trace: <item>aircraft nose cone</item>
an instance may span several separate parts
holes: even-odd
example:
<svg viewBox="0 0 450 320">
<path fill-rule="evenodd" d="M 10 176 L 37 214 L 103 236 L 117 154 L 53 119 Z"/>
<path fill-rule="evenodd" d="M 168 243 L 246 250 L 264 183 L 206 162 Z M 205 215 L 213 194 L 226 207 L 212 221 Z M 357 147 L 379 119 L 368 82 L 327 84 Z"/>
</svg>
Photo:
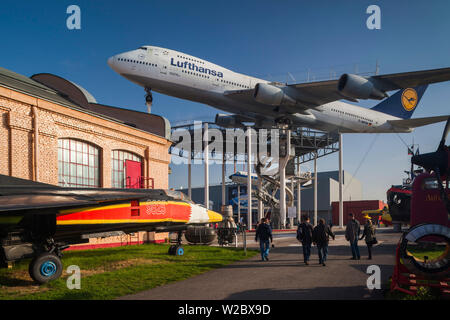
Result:
<svg viewBox="0 0 450 320">
<path fill-rule="evenodd" d="M 208 210 L 207 212 L 208 214 L 210 224 L 211 223 L 217 222 L 221 222 L 223 219 L 222 215 L 221 215 L 218 213 L 211 210 Z"/>
<path fill-rule="evenodd" d="M 112 68 L 114 64 L 114 57 L 109 57 L 111 58 L 108 58 L 107 62 L 110 67 Z"/>
</svg>

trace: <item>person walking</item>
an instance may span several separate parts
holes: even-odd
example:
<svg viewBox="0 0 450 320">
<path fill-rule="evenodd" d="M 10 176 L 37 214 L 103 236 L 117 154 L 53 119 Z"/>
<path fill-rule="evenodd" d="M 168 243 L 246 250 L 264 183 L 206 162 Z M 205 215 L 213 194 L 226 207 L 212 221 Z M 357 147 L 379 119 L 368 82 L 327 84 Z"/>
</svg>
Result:
<svg viewBox="0 0 450 320">
<path fill-rule="evenodd" d="M 270 242 L 273 242 L 272 233 L 272 231 L 265 218 L 263 218 L 258 226 L 256 230 L 255 239 L 257 243 L 259 239 L 260 246 L 261 258 L 262 261 L 267 261 L 270 259 L 268 258 L 270 246 Z"/>
<path fill-rule="evenodd" d="M 319 264 L 326 266 L 325 261 L 326 263 L 328 253 L 328 249 L 329 237 L 331 236 L 334 241 L 335 236 L 328 225 L 326 225 L 324 219 L 320 219 L 318 225 L 314 228 L 313 233 L 313 243 L 318 247 Z"/>
<path fill-rule="evenodd" d="M 360 259 L 360 254 L 358 245 L 358 241 L 360 233 L 360 223 L 355 219 L 354 215 L 351 213 L 349 214 L 350 220 L 347 224 L 346 228 L 345 235 L 346 240 L 350 242 L 351 249 L 352 253 L 352 260 Z"/>
<path fill-rule="evenodd" d="M 304 261 L 305 265 L 308 265 L 308 262 L 310 258 L 311 250 L 312 239 L 313 227 L 310 223 L 310 220 L 308 216 L 303 216 L 302 219 L 303 222 L 298 226 L 297 233 L 297 238 L 302 244 L 303 253 Z"/>
<path fill-rule="evenodd" d="M 377 243 L 377 241 L 375 235 L 376 231 L 376 227 L 373 225 L 370 217 L 366 217 L 366 223 L 364 226 L 363 234 L 359 240 L 365 239 L 368 251 L 368 259 L 371 260 L 372 258 L 372 246 Z"/>
</svg>

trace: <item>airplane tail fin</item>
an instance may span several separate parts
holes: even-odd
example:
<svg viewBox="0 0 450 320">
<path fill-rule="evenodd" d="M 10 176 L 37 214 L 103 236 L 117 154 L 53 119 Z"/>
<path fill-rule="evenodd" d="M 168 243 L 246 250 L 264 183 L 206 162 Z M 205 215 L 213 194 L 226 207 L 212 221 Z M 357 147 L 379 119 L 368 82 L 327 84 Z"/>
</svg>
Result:
<svg viewBox="0 0 450 320">
<path fill-rule="evenodd" d="M 404 119 L 410 119 L 412 115 L 419 103 L 422 97 L 428 86 L 428 85 L 418 86 L 418 87 L 402 89 L 400 90 L 390 97 L 384 100 L 377 105 L 370 110 L 372 110 L 380 112 Z"/>
</svg>

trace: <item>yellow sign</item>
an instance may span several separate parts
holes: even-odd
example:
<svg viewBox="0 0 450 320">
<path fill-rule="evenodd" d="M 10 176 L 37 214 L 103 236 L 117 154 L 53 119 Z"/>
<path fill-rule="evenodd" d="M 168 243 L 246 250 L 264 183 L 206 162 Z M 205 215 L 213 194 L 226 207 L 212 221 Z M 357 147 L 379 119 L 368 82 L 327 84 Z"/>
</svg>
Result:
<svg viewBox="0 0 450 320">
<path fill-rule="evenodd" d="M 406 111 L 412 111 L 417 106 L 418 98 L 417 91 L 411 88 L 407 88 L 409 89 L 405 89 L 402 94 L 401 101 L 403 106 Z"/>
</svg>

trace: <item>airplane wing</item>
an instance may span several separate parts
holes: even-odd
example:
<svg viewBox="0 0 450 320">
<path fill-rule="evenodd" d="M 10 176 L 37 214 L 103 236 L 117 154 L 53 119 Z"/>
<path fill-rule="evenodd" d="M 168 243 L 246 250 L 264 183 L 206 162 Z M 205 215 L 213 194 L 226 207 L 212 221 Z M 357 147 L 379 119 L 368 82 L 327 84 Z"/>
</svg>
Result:
<svg viewBox="0 0 450 320">
<path fill-rule="evenodd" d="M 356 102 L 360 99 L 368 99 L 368 98 L 381 100 L 387 96 L 386 92 L 399 89 L 446 81 L 450 81 L 450 68 L 437 69 L 429 70 L 363 77 L 355 75 L 343 75 L 340 79 L 334 80 L 320 81 L 286 85 L 270 83 L 269 85 L 273 85 L 278 87 L 298 103 L 285 109 L 289 113 L 301 112 L 305 110 L 315 108 L 321 105 L 335 101 L 344 99 Z M 376 88 L 377 92 L 376 99 L 374 96 L 366 97 L 359 97 L 353 96 L 344 91 L 339 89 L 344 79 L 348 79 L 352 76 L 358 78 L 358 82 L 352 85 L 358 87 L 363 81 L 368 82 Z M 247 90 L 236 90 L 224 92 L 226 96 L 244 103 L 259 104 L 267 107 L 267 105 L 255 101 L 254 95 L 255 89 L 249 89 Z"/>
<path fill-rule="evenodd" d="M 8 192 L 0 191 L 0 215 L 8 213 L 35 214 L 41 214 L 58 213 L 62 210 L 88 207 L 103 206 L 123 201 L 129 201 L 154 197 L 159 190 L 146 190 L 133 189 L 132 191 L 122 190 L 100 190 L 96 189 L 92 190 L 80 189 L 79 190 L 41 189 L 33 190 L 26 188 L 17 189 L 12 186 Z M 166 194 L 160 194 L 158 198 L 162 199 L 167 198 Z"/>
<path fill-rule="evenodd" d="M 55 212 L 60 210 L 84 206 L 98 205 L 98 202 L 78 198 L 74 196 L 37 195 L 28 195 L 24 194 L 20 195 L 0 196 L 0 215 L 14 212 L 25 211 L 36 214 L 37 213 L 47 214 L 51 211 Z"/>
<path fill-rule="evenodd" d="M 450 81 L 450 68 L 443 68 L 439 69 L 410 72 L 371 76 L 372 77 L 363 77 L 373 83 L 379 91 L 384 92 L 411 87 L 415 87 L 423 85 L 446 81 Z M 301 99 L 304 104 L 311 104 L 311 108 L 315 105 L 320 105 L 342 99 L 346 99 L 351 101 L 358 102 L 358 100 L 342 93 L 338 88 L 339 80 L 331 80 L 329 81 L 325 81 L 304 83 L 288 85 L 288 87 L 294 88 L 299 91 L 300 95 L 301 96 L 305 95 L 305 99 Z"/>
<path fill-rule="evenodd" d="M 234 100 L 240 103 L 258 106 L 261 108 L 267 108 L 269 107 L 274 108 L 274 106 L 261 103 L 255 100 L 254 95 L 254 89 L 248 89 L 244 90 L 230 90 L 224 92 L 224 96 Z M 308 109 L 321 105 L 321 103 L 310 103 L 307 105 L 301 104 L 298 100 L 299 104 L 295 106 L 283 106 L 283 110 L 289 113 L 296 113 L 300 112 L 301 113 Z M 246 112 L 245 115 L 241 115 L 253 120 L 258 119 L 263 119 L 266 117 L 256 114 L 250 114 Z M 345 98 L 341 96 L 339 98 L 333 100 L 339 100 Z"/>
<path fill-rule="evenodd" d="M 125 190 L 109 189 L 97 189 L 89 188 L 83 189 L 65 188 L 4 175 L 0 175 L 0 215 L 8 213 L 35 214 L 46 214 L 59 212 L 61 210 L 89 206 L 104 205 L 108 203 L 145 198 L 151 196 L 158 196 L 161 198 L 167 197 L 161 190 L 123 189 Z"/>
<path fill-rule="evenodd" d="M 248 89 L 244 90 L 229 90 L 224 92 L 224 96 L 225 96 L 243 103 L 256 104 L 254 103 L 258 104 L 258 102 L 254 100 L 253 96 L 254 90 L 255 89 Z M 261 104 L 261 105 L 265 106 L 262 104 Z"/>
<path fill-rule="evenodd" d="M 382 86 L 380 89 L 384 91 L 389 91 L 411 87 L 415 87 L 435 83 L 442 82 L 450 80 L 450 68 L 440 68 L 442 69 L 437 69 L 420 71 L 401 73 L 374 76 L 370 77 L 379 81 Z"/>
<path fill-rule="evenodd" d="M 293 88 L 299 91 L 301 98 L 302 104 L 310 106 L 312 108 L 328 103 L 339 100 L 344 99 L 350 100 L 357 103 L 357 100 L 346 96 L 341 93 L 338 89 L 338 80 L 329 80 L 325 81 L 312 82 L 296 84 L 288 85 L 288 87 Z"/>
<path fill-rule="evenodd" d="M 389 123 L 395 126 L 409 128 L 414 128 L 440 122 L 445 121 L 450 118 L 450 114 L 446 116 L 442 116 L 428 117 L 411 119 L 397 120 L 388 120 Z"/>
</svg>

